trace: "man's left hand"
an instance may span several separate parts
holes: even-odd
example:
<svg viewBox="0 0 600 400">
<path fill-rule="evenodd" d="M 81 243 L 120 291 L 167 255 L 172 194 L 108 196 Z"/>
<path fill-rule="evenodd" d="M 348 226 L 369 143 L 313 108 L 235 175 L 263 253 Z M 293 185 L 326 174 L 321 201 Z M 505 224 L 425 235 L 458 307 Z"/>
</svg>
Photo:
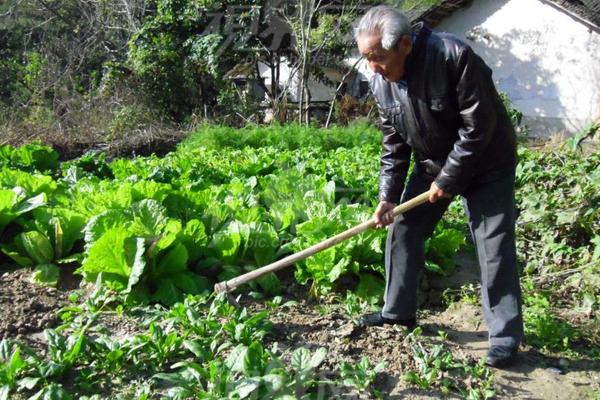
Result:
<svg viewBox="0 0 600 400">
<path fill-rule="evenodd" d="M 429 202 L 434 203 L 443 198 L 450 198 L 453 196 L 439 188 L 435 182 L 432 182 L 430 189 Z"/>
</svg>

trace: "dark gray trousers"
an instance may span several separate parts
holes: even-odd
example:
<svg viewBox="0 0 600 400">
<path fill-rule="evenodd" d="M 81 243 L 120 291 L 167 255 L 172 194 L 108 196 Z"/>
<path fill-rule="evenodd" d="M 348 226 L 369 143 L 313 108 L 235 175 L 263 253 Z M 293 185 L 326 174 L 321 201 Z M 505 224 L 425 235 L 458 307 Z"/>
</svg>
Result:
<svg viewBox="0 0 600 400">
<path fill-rule="evenodd" d="M 518 273 L 516 264 L 515 225 L 514 173 L 500 179 L 480 185 L 463 196 L 463 204 L 469 219 L 469 226 L 477 252 L 481 273 L 481 297 L 485 321 L 488 328 L 490 345 L 516 348 L 523 338 L 523 326 L 521 310 L 521 297 Z M 393 224 L 388 228 L 385 256 L 386 279 L 385 302 L 382 314 L 385 318 L 398 319 L 407 319 L 415 317 L 417 309 L 417 291 L 419 284 L 419 278 L 424 266 L 424 242 L 431 234 L 447 208 L 451 200 L 444 199 L 434 203 L 427 203 L 397 217 Z M 423 174 L 413 172 L 402 195 L 403 202 L 429 189 L 433 179 Z"/>
</svg>

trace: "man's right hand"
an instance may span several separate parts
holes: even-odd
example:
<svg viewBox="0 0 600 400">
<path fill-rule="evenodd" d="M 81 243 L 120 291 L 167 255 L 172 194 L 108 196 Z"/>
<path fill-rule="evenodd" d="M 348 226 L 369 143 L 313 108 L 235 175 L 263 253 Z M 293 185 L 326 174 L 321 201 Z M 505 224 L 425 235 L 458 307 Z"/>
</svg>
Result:
<svg viewBox="0 0 600 400">
<path fill-rule="evenodd" d="M 392 211 L 397 204 L 385 201 L 381 201 L 378 205 L 373 215 L 373 219 L 375 222 L 375 228 L 382 228 L 392 223 L 394 219 Z"/>
</svg>

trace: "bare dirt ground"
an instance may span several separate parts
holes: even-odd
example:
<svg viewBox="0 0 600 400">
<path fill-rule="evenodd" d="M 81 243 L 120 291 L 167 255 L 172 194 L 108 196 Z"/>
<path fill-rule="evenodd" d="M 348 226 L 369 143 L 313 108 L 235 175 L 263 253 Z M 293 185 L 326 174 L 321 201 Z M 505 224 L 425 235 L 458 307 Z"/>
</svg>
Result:
<svg viewBox="0 0 600 400">
<path fill-rule="evenodd" d="M 408 331 L 396 326 L 375 327 L 364 329 L 356 327 L 351 318 L 339 307 L 329 307 L 305 300 L 299 300 L 299 306 L 278 313 L 272 320 L 275 324 L 274 338 L 290 346 L 305 346 L 311 348 L 325 347 L 329 349 L 327 361 L 332 367 L 341 360 L 358 362 L 363 356 L 367 356 L 373 365 L 385 360 L 387 367 L 376 383 L 378 388 L 390 399 L 410 398 L 419 399 L 440 398 L 442 394 L 435 391 L 425 391 L 412 388 L 404 382 L 402 375 L 415 367 L 410 348 L 405 340 Z M 513 367 L 505 370 L 494 369 L 497 398 L 510 399 L 577 399 L 596 398 L 589 394 L 600 389 L 600 362 L 583 359 L 576 360 L 545 355 L 525 343 L 521 346 L 518 361 Z M 423 335 L 432 339 L 438 336 L 438 331 L 443 331 L 448 335 L 445 344 L 457 359 L 475 361 L 485 357 L 488 347 L 488 337 L 480 306 L 459 302 L 445 308 L 441 306 L 441 293 L 444 288 L 458 288 L 465 284 L 478 282 L 478 265 L 471 254 L 459 254 L 456 259 L 458 266 L 456 271 L 448 277 L 429 280 L 421 289 L 419 302 L 423 311 L 419 313 L 418 324 L 423 328 Z M 294 293 L 296 300 L 307 297 Z"/>
<path fill-rule="evenodd" d="M 417 399 L 439 398 L 441 393 L 434 391 L 425 391 L 412 388 L 403 381 L 402 375 L 415 367 L 410 348 L 405 340 L 408 331 L 396 326 L 373 327 L 365 329 L 359 328 L 345 315 L 335 311 L 325 315 L 322 308 L 303 300 L 294 307 L 281 312 L 272 318 L 275 325 L 272 340 L 289 347 L 303 346 L 313 349 L 325 346 L 328 350 L 327 365 L 332 368 L 341 360 L 358 362 L 364 355 L 374 364 L 385 360 L 387 368 L 377 381 L 377 386 L 388 399 L 412 398 Z M 547 357 L 527 345 L 523 345 L 516 365 L 506 370 L 494 370 L 497 397 L 509 399 L 586 399 L 592 388 L 600 388 L 600 363 L 587 360 L 572 360 Z M 419 322 L 425 336 L 435 337 L 441 329 L 448 334 L 446 345 L 458 359 L 475 361 L 485 356 L 487 349 L 487 332 L 478 306 L 456 303 L 444 312 L 425 312 L 420 315 Z"/>
<path fill-rule="evenodd" d="M 273 332 L 266 340 L 268 344 L 278 342 L 280 350 L 304 346 L 314 350 L 319 347 L 327 347 L 328 353 L 324 367 L 331 371 L 342 361 L 358 362 L 365 355 L 373 365 L 385 360 L 387 364 L 386 370 L 377 377 L 376 386 L 386 399 L 432 399 L 441 397 L 441 393 L 435 390 L 425 391 L 411 387 L 405 383 L 402 377 L 404 373 L 416 367 L 406 337 L 407 331 L 397 326 L 358 328 L 339 304 L 319 303 L 306 297 L 304 289 L 291 289 L 287 299 L 298 301 L 297 305 L 276 310 L 272 316 Z M 516 366 L 505 370 L 494 370 L 497 398 L 510 399 L 588 399 L 591 389 L 600 389 L 600 363 L 588 360 L 561 359 L 546 356 L 524 344 Z M 68 303 L 68 297 L 78 284 L 72 280 L 56 289 L 46 288 L 29 282 L 30 271 L 23 269 L 0 273 L 0 307 L 2 314 L 0 321 L 0 339 L 16 339 L 41 352 L 45 349 L 43 329 L 58 325 L 56 311 Z M 424 310 L 418 317 L 425 337 L 436 338 L 440 329 L 448 334 L 445 343 L 457 359 L 474 361 L 484 357 L 487 349 L 487 332 L 478 306 L 462 303 L 456 303 L 444 310 Z M 129 333 L 133 330 L 130 319 L 110 317 L 105 325 L 117 334 Z M 264 309 L 264 303 L 247 297 L 244 302 L 252 309 Z M 358 398 L 369 398 L 365 394 Z"/>
<path fill-rule="evenodd" d="M 20 269 L 12 271 L 0 271 L 0 308 L 1 312 L 0 325 L 0 341 L 4 339 L 15 339 L 24 343 L 35 350 L 43 350 L 45 346 L 43 335 L 43 329 L 54 327 L 60 323 L 57 319 L 56 312 L 68 303 L 68 295 L 73 288 L 69 286 L 71 279 L 62 279 L 63 284 L 58 288 L 45 287 L 30 282 L 31 271 L 27 269 Z"/>
<path fill-rule="evenodd" d="M 577 360 L 545 356 L 526 344 L 522 346 L 517 364 L 506 370 L 495 370 L 496 380 L 501 397 L 508 398 L 541 399 L 580 399 L 585 398 L 592 388 L 598 389 L 600 385 L 600 363 L 586 359 Z M 430 323 L 441 327 L 448 332 L 448 340 L 455 344 L 460 351 L 476 358 L 484 357 L 488 348 L 486 327 L 482 320 L 480 307 L 472 305 L 457 303 L 443 312 L 428 316 L 423 320 L 425 324 Z"/>
</svg>

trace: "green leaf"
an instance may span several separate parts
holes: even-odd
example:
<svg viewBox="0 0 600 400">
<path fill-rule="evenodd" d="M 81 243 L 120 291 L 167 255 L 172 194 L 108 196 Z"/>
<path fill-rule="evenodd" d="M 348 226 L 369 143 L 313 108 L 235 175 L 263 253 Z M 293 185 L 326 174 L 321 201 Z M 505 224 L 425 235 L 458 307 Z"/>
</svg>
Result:
<svg viewBox="0 0 600 400">
<path fill-rule="evenodd" d="M 268 389 L 270 393 L 276 393 L 282 390 L 286 383 L 286 379 L 285 372 L 281 370 L 281 373 L 276 373 L 275 374 L 276 370 L 272 370 L 269 374 L 263 376 L 262 379 L 267 385 L 267 389 Z M 291 395 L 291 399 L 293 400 L 297 399 Z"/>
<path fill-rule="evenodd" d="M 160 235 L 168 221 L 166 208 L 155 200 L 150 199 L 146 199 L 139 202 L 132 204 L 130 208 L 133 218 L 133 223 L 130 229 L 134 232 L 136 236 L 151 237 Z"/>
<path fill-rule="evenodd" d="M 265 294 L 272 295 L 277 294 L 281 292 L 281 282 L 277 276 L 273 273 L 270 273 L 263 275 L 256 279 L 256 281 L 261 288 Z"/>
<path fill-rule="evenodd" d="M 323 347 L 319 347 L 313 354 L 309 362 L 309 364 L 310 368 L 314 369 L 318 367 L 324 360 L 327 354 L 327 349 Z"/>
<path fill-rule="evenodd" d="M 568 225 L 576 223 L 578 216 L 578 210 L 576 209 L 570 209 L 572 210 L 557 211 L 556 214 L 556 224 L 559 225 Z"/>
<path fill-rule="evenodd" d="M 434 261 L 445 264 L 450 262 L 452 256 L 466 243 L 464 234 L 456 228 L 445 227 L 441 221 L 436 227 L 433 237 L 426 242 L 426 250 L 428 258 L 430 258 Z"/>
<path fill-rule="evenodd" d="M 8 377 L 9 383 L 14 381 L 21 369 L 23 369 L 26 365 L 25 361 L 21 358 L 21 348 L 17 346 L 14 350 L 7 364 L 7 368 L 5 371 L 7 379 Z"/>
<path fill-rule="evenodd" d="M 18 206 L 15 210 L 15 215 L 22 215 L 39 207 L 44 206 L 47 202 L 47 197 L 46 193 L 41 193 L 36 196 L 30 198 L 26 200 L 20 204 Z"/>
<path fill-rule="evenodd" d="M 258 378 L 249 378 L 239 381 L 241 382 L 236 382 L 235 389 L 229 393 L 229 399 L 245 399 L 256 391 L 261 385 L 261 380 Z"/>
<path fill-rule="evenodd" d="M 76 241 L 84 238 L 83 229 L 85 228 L 87 220 L 85 216 L 79 213 L 66 208 L 57 207 L 53 208 L 44 207 L 34 210 L 33 215 L 37 223 L 43 226 L 45 231 L 55 246 L 55 257 L 60 258 L 64 256 L 69 255 Z"/>
<path fill-rule="evenodd" d="M 28 256 L 38 264 L 48 264 L 52 262 L 54 258 L 54 253 L 52 245 L 47 237 L 42 233 L 35 231 L 31 231 L 20 234 L 18 239 L 19 239 Z"/>
<path fill-rule="evenodd" d="M 186 247 L 188 251 L 190 263 L 198 260 L 204 255 L 208 240 L 204 225 L 200 220 L 193 219 L 188 221 L 184 229 L 181 233 L 180 238 L 182 242 Z"/>
<path fill-rule="evenodd" d="M 12 245 L 0 245 L 2 252 L 8 256 L 20 266 L 27 268 L 33 267 L 35 264 L 33 260 L 26 255 L 24 255 L 25 252 L 21 245 L 14 244 Z"/>
<path fill-rule="evenodd" d="M 414 371 L 409 371 L 403 375 L 404 380 L 408 383 L 410 384 L 417 385 L 421 380 L 417 373 Z"/>
<path fill-rule="evenodd" d="M 130 223 L 130 218 L 121 210 L 108 210 L 100 214 L 91 218 L 88 222 L 84 229 L 84 237 L 87 249 L 94 244 L 98 239 L 108 231 L 117 228 L 124 232 Z"/>
<path fill-rule="evenodd" d="M 158 287 L 157 291 L 153 295 L 151 300 L 156 301 L 168 306 L 172 305 L 181 299 L 182 295 L 181 291 L 177 288 L 174 282 L 169 278 L 162 278 L 158 283 Z"/>
<path fill-rule="evenodd" d="M 61 204 L 66 207 L 71 205 L 73 210 L 77 211 L 86 215 L 93 216 L 106 212 L 107 210 L 122 211 L 128 208 L 132 203 L 131 183 L 127 182 L 116 183 L 108 180 L 97 182 L 84 179 L 69 188 L 69 197 L 65 199 Z"/>
<path fill-rule="evenodd" d="M 131 237 L 129 231 L 123 227 L 115 227 L 107 230 L 94 242 L 87 252 L 87 256 L 82 265 L 80 270 L 88 281 L 94 281 L 99 273 L 103 273 L 110 280 L 112 280 L 110 274 L 114 276 L 121 277 L 123 281 L 128 280 L 133 263 L 136 258 L 137 246 L 137 239 Z M 132 245 L 126 246 L 129 241 Z"/>
<path fill-rule="evenodd" d="M 187 385 L 189 382 L 183 374 L 179 372 L 173 373 L 158 373 L 153 375 L 151 379 L 159 380 L 163 381 L 169 385 L 174 387 Z M 191 395 L 192 393 L 188 394 Z"/>
<path fill-rule="evenodd" d="M 78 263 L 80 264 L 83 260 L 85 256 L 81 253 L 74 253 L 67 257 L 65 257 L 55 261 L 57 265 L 58 264 L 65 264 Z"/>
<path fill-rule="evenodd" d="M 250 224 L 251 223 L 259 223 L 267 219 L 266 214 L 266 210 L 261 207 L 241 208 L 232 204 L 231 206 L 235 209 L 237 209 L 235 216 L 236 219 L 244 223 Z"/>
<path fill-rule="evenodd" d="M 169 219 L 167 223 L 163 230 L 163 232 L 157 239 L 155 238 L 153 242 L 149 248 L 149 258 L 156 258 L 158 254 L 162 252 L 173 245 L 178 239 L 181 234 L 182 227 L 181 226 L 181 221 Z"/>
<path fill-rule="evenodd" d="M 64 234 L 60 222 L 59 218 L 52 218 L 50 222 L 53 228 L 53 233 L 52 237 L 54 238 L 54 249 L 55 257 L 58 259 L 62 258 L 63 250 L 63 240 Z"/>
<path fill-rule="evenodd" d="M 11 188 L 18 187 L 22 188 L 25 192 L 27 197 L 35 196 L 44 193 L 47 195 L 55 191 L 57 186 L 52 177 L 38 174 L 33 174 L 18 170 L 4 168 L 0 170 L 0 186 Z"/>
<path fill-rule="evenodd" d="M 244 360 L 247 353 L 248 349 L 244 344 L 240 344 L 233 349 L 229 355 L 225 363 L 228 368 L 234 372 L 243 372 L 244 368 Z"/>
<path fill-rule="evenodd" d="M 156 268 L 153 272 L 152 275 L 154 279 L 159 279 L 163 276 L 173 275 L 186 270 L 187 269 L 188 255 L 186 247 L 182 243 L 178 243 L 163 256 L 159 260 Z"/>
<path fill-rule="evenodd" d="M 253 222 L 248 225 L 249 231 L 249 236 L 245 246 L 245 253 L 250 252 L 258 266 L 263 266 L 269 264 L 275 260 L 276 252 L 280 244 L 278 235 L 274 228 L 270 224 L 262 222 L 259 223 Z"/>
<path fill-rule="evenodd" d="M 183 291 L 184 293 L 196 295 L 209 292 L 211 291 L 212 287 L 210 280 L 207 278 L 196 274 L 190 271 L 185 271 L 173 275 L 171 278 L 175 284 L 177 288 Z"/>
<path fill-rule="evenodd" d="M 225 227 L 225 229 L 218 231 L 213 235 L 210 246 L 217 251 L 217 256 L 226 263 L 232 263 L 237 261 L 237 258 L 243 239 L 248 237 L 248 226 L 237 221 L 233 221 Z"/>
<path fill-rule="evenodd" d="M 596 235 L 591 239 L 591 243 L 594 244 L 594 251 L 592 257 L 592 259 L 596 261 L 599 260 L 600 260 L 600 235 Z"/>
<path fill-rule="evenodd" d="M 369 273 L 360 273 L 359 276 L 359 283 L 356 289 L 356 295 L 365 300 L 369 300 L 375 297 L 379 299 L 382 295 L 385 288 L 385 281 L 381 278 Z"/>
<path fill-rule="evenodd" d="M 71 400 L 72 396 L 60 385 L 55 383 L 51 383 L 43 389 L 43 400 Z"/>
<path fill-rule="evenodd" d="M 16 149 L 11 155 L 11 160 L 17 168 L 30 167 L 41 172 L 44 171 L 55 171 L 58 167 L 58 160 L 59 156 L 57 152 L 52 148 L 39 143 L 30 143 Z"/>
<path fill-rule="evenodd" d="M 134 286 L 131 290 L 127 295 L 126 300 L 129 304 L 133 304 L 148 303 L 151 301 L 152 297 L 150 293 L 150 289 L 145 285 L 137 284 L 139 285 Z"/>
<path fill-rule="evenodd" d="M 218 274 L 217 278 L 221 281 L 229 280 L 238 276 L 242 273 L 242 268 L 238 266 L 232 265 L 223 265 L 221 272 Z"/>
<path fill-rule="evenodd" d="M 84 343 L 86 339 L 85 331 L 80 331 L 77 336 L 72 336 L 68 338 L 69 343 L 71 346 L 64 354 L 64 360 L 69 366 L 74 364 L 77 359 L 81 353 Z M 75 337 L 75 342 L 71 344 L 71 340 Z"/>
<path fill-rule="evenodd" d="M 243 371 L 246 376 L 261 376 L 264 368 L 263 361 L 263 348 L 260 343 L 255 341 L 251 343 L 246 352 L 244 356 L 243 365 Z"/>
<path fill-rule="evenodd" d="M 310 352 L 308 349 L 302 347 L 295 350 L 292 355 L 291 361 L 291 365 L 294 370 L 299 372 L 304 371 L 310 369 L 310 361 L 311 357 Z"/>
<path fill-rule="evenodd" d="M 0 189 L 0 234 L 6 226 L 16 217 L 16 213 L 13 210 L 14 205 L 16 204 L 17 198 L 17 194 L 12 190 L 4 189 Z"/>
<path fill-rule="evenodd" d="M 165 183 L 161 183 L 150 180 L 140 180 L 142 181 L 135 182 L 132 187 L 132 192 L 134 199 L 145 199 L 141 201 L 149 200 L 155 202 L 158 204 L 163 201 L 172 190 L 172 185 Z"/>
<path fill-rule="evenodd" d="M 443 275 L 445 272 L 443 268 L 439 265 L 434 262 L 427 260 L 425 262 L 425 269 L 431 272 Z"/>
<path fill-rule="evenodd" d="M 22 389 L 33 390 L 42 378 L 40 377 L 27 377 L 20 379 L 18 382 L 18 387 Z"/>
<path fill-rule="evenodd" d="M 275 229 L 279 232 L 283 231 L 292 226 L 296 219 L 296 214 L 292 208 L 285 204 L 276 203 L 270 208 L 270 213 L 273 219 Z"/>
<path fill-rule="evenodd" d="M 187 349 L 192 353 L 193 353 L 195 357 L 203 361 L 208 359 L 211 355 L 207 350 L 206 346 L 202 342 L 189 340 L 185 340 L 182 345 Z"/>
<path fill-rule="evenodd" d="M 328 282 L 332 283 L 336 281 L 344 272 L 346 272 L 347 267 L 350 263 L 350 258 L 348 257 L 342 257 L 327 273 Z"/>
<path fill-rule="evenodd" d="M 60 276 L 60 270 L 56 265 L 52 264 L 39 264 L 35 269 L 32 275 L 31 280 L 32 282 L 45 285 L 56 287 L 58 283 Z"/>
<path fill-rule="evenodd" d="M 140 280 L 145 270 L 146 266 L 146 261 L 144 256 L 145 250 L 145 242 L 143 238 L 136 238 L 136 249 L 133 263 L 127 286 L 125 293 L 129 293 L 132 289 Z"/>
</svg>

